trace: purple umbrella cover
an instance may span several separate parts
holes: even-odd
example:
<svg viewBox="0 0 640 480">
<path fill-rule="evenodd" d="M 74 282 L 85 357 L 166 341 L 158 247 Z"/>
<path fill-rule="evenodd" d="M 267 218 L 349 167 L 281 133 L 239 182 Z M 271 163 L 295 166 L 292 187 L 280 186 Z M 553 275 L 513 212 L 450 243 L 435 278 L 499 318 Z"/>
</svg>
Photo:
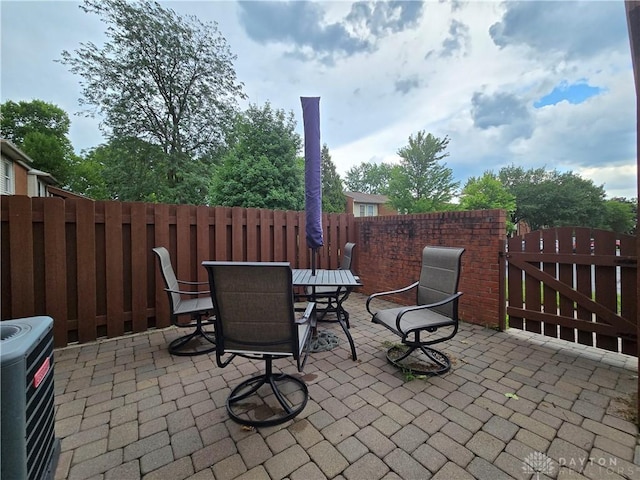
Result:
<svg viewBox="0 0 640 480">
<path fill-rule="evenodd" d="M 319 105 L 320 97 L 301 97 L 303 113 L 305 153 L 305 200 L 306 222 L 306 237 L 308 247 L 315 250 L 323 245 L 322 218 L 321 160 L 320 135 L 320 124 Z"/>
</svg>

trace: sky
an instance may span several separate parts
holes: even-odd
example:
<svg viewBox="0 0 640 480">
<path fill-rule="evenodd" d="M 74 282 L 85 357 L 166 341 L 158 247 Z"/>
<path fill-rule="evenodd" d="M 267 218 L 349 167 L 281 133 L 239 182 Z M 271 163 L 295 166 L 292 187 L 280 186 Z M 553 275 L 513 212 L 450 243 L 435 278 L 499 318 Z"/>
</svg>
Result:
<svg viewBox="0 0 640 480">
<path fill-rule="evenodd" d="M 453 1 L 361 2 L 335 1 L 184 1 L 159 2 L 183 16 L 194 15 L 203 22 L 215 22 L 236 58 L 234 65 L 247 97 L 241 108 L 270 102 L 272 107 L 295 113 L 298 133 L 303 134 L 301 96 L 320 96 L 321 136 L 342 179 L 349 169 L 364 162 L 399 163 L 398 150 L 408 144 L 409 137 L 422 130 L 450 140 L 445 161 L 462 187 L 469 178 L 510 165 L 571 171 L 604 187 L 608 197 L 637 197 L 635 91 L 624 1 L 542 2 Z M 59 62 L 62 50 L 74 51 L 84 42 L 105 43 L 105 26 L 96 15 L 83 12 L 75 1 L 0 1 L 1 53 L 0 101 L 42 100 L 59 106 L 71 116 L 70 140 L 78 153 L 104 143 L 98 119 L 82 116 L 80 78 Z"/>
</svg>

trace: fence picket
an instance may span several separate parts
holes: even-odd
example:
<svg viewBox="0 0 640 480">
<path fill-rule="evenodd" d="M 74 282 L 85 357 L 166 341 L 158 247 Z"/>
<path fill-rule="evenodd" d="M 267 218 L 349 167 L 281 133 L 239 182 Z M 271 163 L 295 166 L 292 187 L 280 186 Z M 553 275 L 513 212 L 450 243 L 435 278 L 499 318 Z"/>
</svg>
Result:
<svg viewBox="0 0 640 480">
<path fill-rule="evenodd" d="M 132 317 L 132 331 L 135 333 L 147 330 L 147 265 L 153 260 L 150 249 L 147 242 L 146 205 L 142 203 L 132 203 L 131 208 L 131 274 L 132 282 L 131 286 L 132 294 L 132 303 L 131 307 Z"/>
<path fill-rule="evenodd" d="M 247 261 L 259 261 L 259 210 L 255 208 L 246 209 L 246 257 Z"/>
<path fill-rule="evenodd" d="M 209 243 L 210 231 L 209 208 L 205 206 L 198 206 L 196 209 L 196 242 L 197 246 L 196 251 L 196 268 L 197 274 L 196 281 L 203 282 L 208 281 L 206 270 L 201 265 L 202 262 L 211 258 L 211 252 Z"/>
<path fill-rule="evenodd" d="M 65 346 L 68 341 L 67 322 L 59 320 L 68 317 L 67 305 L 66 248 L 65 229 L 58 226 L 65 224 L 65 215 L 64 200 L 57 198 L 52 201 L 44 201 L 44 245 L 46 308 L 46 313 L 53 318 L 58 320 L 54 322 L 54 342 L 56 347 Z"/>
<path fill-rule="evenodd" d="M 96 269 L 95 208 L 95 203 L 82 200 L 68 200 L 75 204 L 76 226 L 76 247 L 77 309 L 77 323 L 78 341 L 82 343 L 94 340 L 96 336 L 96 299 L 97 293 L 95 269 Z"/>
<path fill-rule="evenodd" d="M 609 309 L 613 311 L 617 312 L 616 274 L 615 267 L 596 265 L 595 270 L 595 300 Z M 599 230 L 592 230 L 593 243 L 593 252 L 596 256 L 601 255 L 611 255 L 615 256 L 616 252 L 615 240 L 615 234 L 611 232 Z M 596 346 L 611 351 L 618 351 L 618 342 L 615 336 L 596 334 Z M 596 321 L 602 321 L 601 317 L 596 317 Z"/>
<path fill-rule="evenodd" d="M 527 273 L 525 273 L 525 301 L 526 309 L 537 312 L 541 312 L 541 283 Z M 530 233 L 525 236 L 525 252 L 536 253 L 540 253 L 540 232 L 536 231 Z M 525 322 L 525 327 L 527 331 L 537 333 L 542 333 L 542 325 L 540 321 L 529 318 Z"/>
<path fill-rule="evenodd" d="M 105 222 L 105 249 L 106 299 L 107 333 L 109 338 L 124 335 L 124 290 L 123 279 L 124 275 L 123 244 L 123 225 L 122 204 L 115 202 L 104 202 Z"/>
<path fill-rule="evenodd" d="M 590 265 L 579 265 L 576 265 L 576 290 L 581 293 L 591 298 L 592 294 L 592 277 Z M 586 255 L 590 255 L 590 233 L 588 229 L 576 229 L 575 236 L 575 250 L 577 254 Z M 578 343 L 586 345 L 593 345 L 593 336 L 591 332 L 587 332 L 582 330 L 578 330 L 577 335 Z M 577 305 L 576 318 L 592 323 L 592 316 L 590 311 L 581 305 Z"/>
<path fill-rule="evenodd" d="M 545 313 L 550 313 L 555 315 L 558 313 L 557 292 L 547 284 L 543 284 L 542 292 L 543 296 L 542 301 Z M 549 229 L 541 231 L 542 247 L 542 252 L 556 254 L 556 234 L 555 230 Z M 557 338 L 558 334 L 558 325 L 551 322 L 544 322 L 544 335 Z M 556 278 L 556 263 L 548 262 L 544 262 L 542 266 L 543 271 Z"/>
<path fill-rule="evenodd" d="M 573 228 L 570 227 L 556 228 L 558 244 L 558 254 L 573 254 Z M 573 265 L 564 263 L 559 265 L 559 280 L 565 284 L 575 288 L 573 269 Z M 559 302 L 559 311 L 561 315 L 569 317 L 574 317 L 574 311 L 573 302 L 564 295 L 560 295 Z M 561 325 L 559 334 L 561 339 L 573 342 L 575 341 L 575 329 Z"/>
<path fill-rule="evenodd" d="M 164 291 L 164 285 L 159 268 L 157 259 L 154 257 L 153 262 L 155 266 L 153 275 L 155 287 L 155 315 L 156 327 L 160 328 L 170 326 L 170 316 L 167 292 Z M 171 252 L 170 243 L 169 205 L 158 204 L 154 208 L 154 247 L 164 247 Z"/>
<path fill-rule="evenodd" d="M 274 261 L 285 261 L 285 242 L 286 238 L 284 234 L 285 220 L 286 220 L 285 213 L 277 210 L 273 212 L 273 225 L 274 257 Z"/>
<path fill-rule="evenodd" d="M 33 245 L 33 234 L 31 202 L 28 197 L 9 197 L 8 210 L 10 227 L 9 232 L 9 242 L 11 253 L 10 259 L 11 295 L 11 314 L 16 318 L 34 315 L 34 304 L 35 300 L 33 286 L 34 280 L 33 257 L 32 253 Z"/>
</svg>

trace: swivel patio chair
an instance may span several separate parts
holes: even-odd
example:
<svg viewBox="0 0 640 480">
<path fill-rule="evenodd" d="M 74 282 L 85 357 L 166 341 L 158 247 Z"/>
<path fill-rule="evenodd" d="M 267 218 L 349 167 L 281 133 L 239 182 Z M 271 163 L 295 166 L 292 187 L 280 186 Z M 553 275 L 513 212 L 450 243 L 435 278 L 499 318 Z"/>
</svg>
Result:
<svg viewBox="0 0 640 480">
<path fill-rule="evenodd" d="M 315 306 L 312 302 L 306 305 L 303 312 L 297 313 L 294 304 L 292 273 L 289 263 L 279 262 L 206 262 L 202 264 L 208 272 L 214 307 L 216 323 L 216 361 L 219 367 L 224 368 L 237 356 L 265 361 L 265 372 L 244 380 L 232 390 L 226 402 L 226 408 L 232 420 L 243 425 L 262 427 L 284 423 L 302 412 L 308 400 L 308 390 L 304 381 L 297 376 L 274 372 L 273 360 L 290 357 L 296 360 L 297 370 L 301 373 L 307 358 L 312 331 L 315 326 Z"/>
<path fill-rule="evenodd" d="M 305 294 L 315 301 L 318 314 L 318 321 L 339 321 L 341 316 L 343 317 L 347 327 L 349 327 L 349 313 L 340 307 L 352 291 L 352 288 L 340 287 L 338 288 L 321 286 L 319 287 L 306 287 Z M 342 254 L 340 270 L 352 270 L 353 251 L 355 247 L 355 243 L 350 242 L 345 244 Z M 335 313 L 338 319 L 327 319 L 323 318 L 329 313 Z"/>
<path fill-rule="evenodd" d="M 447 355 L 429 346 L 454 338 L 458 330 L 458 300 L 462 293 L 457 291 L 459 282 L 462 255 L 465 248 L 439 247 L 428 246 L 423 249 L 421 271 L 419 280 L 409 286 L 396 290 L 372 294 L 368 298 L 366 304 L 367 311 L 372 315 L 372 322 L 383 326 L 401 338 L 402 345 L 391 346 L 387 352 L 387 360 L 392 364 L 404 370 L 409 370 L 413 373 L 425 375 L 443 374 L 451 369 L 451 362 Z M 416 289 L 416 305 L 384 309 L 373 312 L 371 303 L 374 299 L 384 296 L 402 293 Z M 416 355 L 409 356 L 417 350 Z"/>
<path fill-rule="evenodd" d="M 305 292 L 309 301 L 315 302 L 318 314 L 317 321 L 320 322 L 339 323 L 345 333 L 350 345 L 353 360 L 357 359 L 355 347 L 353 339 L 349 331 L 350 326 L 349 319 L 349 312 L 344 309 L 342 305 L 344 301 L 348 298 L 354 288 L 342 287 L 331 287 L 322 286 L 318 287 L 306 287 Z M 339 269 L 344 270 L 351 270 L 353 261 L 353 251 L 355 247 L 355 243 L 350 242 L 346 243 L 342 252 L 341 264 Z M 327 314 L 335 314 L 335 318 L 330 317 L 326 317 Z"/>
<path fill-rule="evenodd" d="M 215 350 L 215 337 L 214 332 L 205 330 L 205 326 L 214 325 L 212 300 L 209 290 L 201 290 L 203 285 L 207 286 L 209 282 L 195 282 L 178 280 L 174 272 L 167 249 L 163 247 L 157 247 L 152 250 L 157 256 L 166 291 L 168 295 L 171 314 L 171 321 L 173 325 L 183 328 L 193 328 L 193 331 L 170 342 L 168 349 L 171 354 L 181 356 L 191 356 L 209 353 Z M 189 315 L 191 320 L 187 322 L 179 321 L 179 317 L 183 317 Z"/>
</svg>

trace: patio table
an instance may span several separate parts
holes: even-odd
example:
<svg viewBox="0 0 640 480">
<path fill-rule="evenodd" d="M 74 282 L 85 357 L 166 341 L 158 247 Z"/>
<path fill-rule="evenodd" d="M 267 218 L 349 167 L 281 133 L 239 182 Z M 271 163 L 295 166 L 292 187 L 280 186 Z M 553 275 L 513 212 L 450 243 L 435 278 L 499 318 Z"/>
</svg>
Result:
<svg viewBox="0 0 640 480">
<path fill-rule="evenodd" d="M 360 278 L 356 276 L 348 269 L 315 269 L 315 275 L 312 269 L 292 269 L 292 282 L 294 286 L 307 287 L 312 287 L 312 293 L 315 287 L 336 287 L 339 294 L 341 289 L 347 292 L 354 288 L 362 285 Z M 346 322 L 348 314 L 341 304 L 346 300 L 346 296 L 341 297 L 337 295 L 338 299 L 336 309 L 337 319 L 346 335 L 350 345 L 353 360 L 357 359 L 354 342 Z"/>
</svg>

